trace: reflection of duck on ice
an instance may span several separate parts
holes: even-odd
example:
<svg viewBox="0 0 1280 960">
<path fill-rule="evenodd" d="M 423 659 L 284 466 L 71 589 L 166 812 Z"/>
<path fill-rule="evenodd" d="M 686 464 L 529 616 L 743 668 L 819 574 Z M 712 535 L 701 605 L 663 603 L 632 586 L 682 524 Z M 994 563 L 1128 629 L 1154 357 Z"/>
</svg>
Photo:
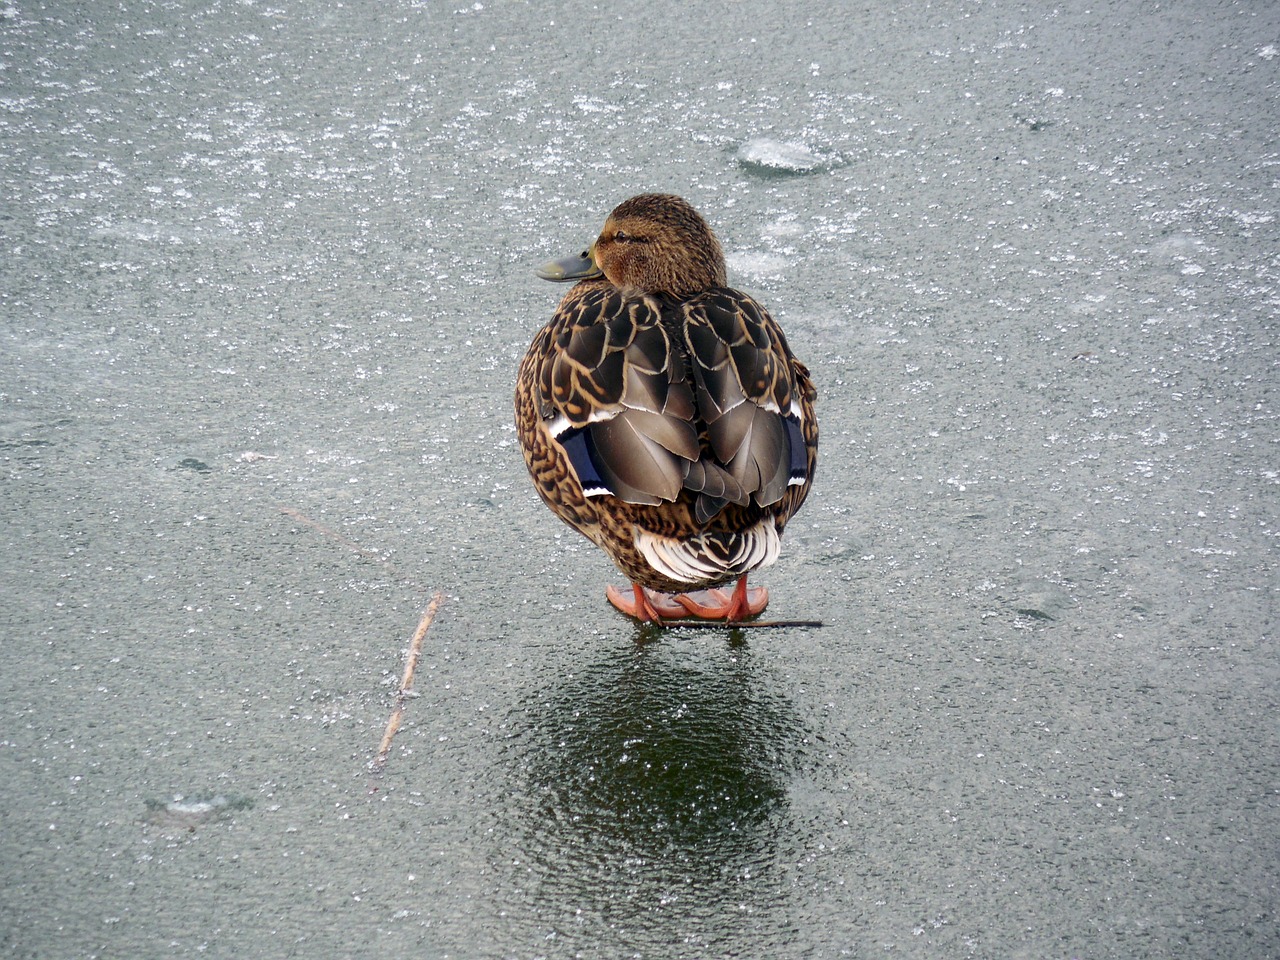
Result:
<svg viewBox="0 0 1280 960">
<path fill-rule="evenodd" d="M 651 912 L 655 896 L 680 888 L 714 897 L 725 879 L 751 869 L 765 885 L 775 883 L 778 842 L 796 828 L 790 814 L 789 786 L 797 775 L 817 776 L 819 736 L 797 715 L 796 707 L 755 660 L 748 645 L 711 644 L 677 648 L 660 644 L 609 648 L 599 659 L 575 662 L 571 673 L 556 665 L 548 673 L 558 679 L 525 692 L 502 724 L 516 787 L 501 804 L 503 858 L 517 858 L 537 875 L 540 894 L 553 902 L 626 915 L 638 923 L 658 922 L 663 914 Z"/>
</svg>

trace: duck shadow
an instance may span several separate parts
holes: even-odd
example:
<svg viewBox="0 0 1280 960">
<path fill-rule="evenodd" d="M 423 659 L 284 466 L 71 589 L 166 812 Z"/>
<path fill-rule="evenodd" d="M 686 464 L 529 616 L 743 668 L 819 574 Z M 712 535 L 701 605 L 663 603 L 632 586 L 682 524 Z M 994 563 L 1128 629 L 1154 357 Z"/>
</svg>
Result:
<svg viewBox="0 0 1280 960">
<path fill-rule="evenodd" d="M 508 717 L 510 791 L 503 806 L 503 859 L 510 867 L 516 888 L 546 923 L 547 913 L 594 917 L 612 926 L 634 926 L 660 919 L 665 907 L 689 921 L 691 900 L 703 911 L 719 900 L 708 916 L 736 910 L 745 884 L 768 883 L 780 841 L 795 831 L 788 813 L 788 780 L 805 762 L 805 746 L 814 740 L 774 681 L 754 663 L 748 646 L 732 642 L 684 647 L 677 642 L 648 642 L 607 654 L 546 689 L 532 691 Z"/>
</svg>

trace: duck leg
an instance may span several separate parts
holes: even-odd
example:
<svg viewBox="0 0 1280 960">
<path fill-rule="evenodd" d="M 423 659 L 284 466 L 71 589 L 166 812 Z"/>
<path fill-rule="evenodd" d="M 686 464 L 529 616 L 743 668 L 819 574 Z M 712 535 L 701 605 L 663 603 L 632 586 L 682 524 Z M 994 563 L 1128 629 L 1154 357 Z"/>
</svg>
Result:
<svg viewBox="0 0 1280 960">
<path fill-rule="evenodd" d="M 708 620 L 724 620 L 730 623 L 741 621 L 761 613 L 768 605 L 768 592 L 766 588 L 747 588 L 747 574 L 743 574 L 737 581 L 731 595 L 719 588 L 715 588 L 674 595 L 675 599 L 688 615 Z"/>
<path fill-rule="evenodd" d="M 606 585 L 606 597 L 613 606 L 621 612 L 642 622 L 654 622 L 660 624 L 667 618 L 678 618 L 686 615 L 686 607 L 675 601 L 679 596 L 648 589 L 633 583 L 632 588 L 633 597 L 629 598 L 624 591 L 610 585 Z"/>
</svg>

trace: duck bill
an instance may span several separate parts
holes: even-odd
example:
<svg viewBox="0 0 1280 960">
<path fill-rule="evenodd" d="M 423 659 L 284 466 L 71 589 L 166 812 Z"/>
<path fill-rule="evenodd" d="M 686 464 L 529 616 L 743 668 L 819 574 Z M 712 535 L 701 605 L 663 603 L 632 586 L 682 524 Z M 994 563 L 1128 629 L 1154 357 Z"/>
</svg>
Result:
<svg viewBox="0 0 1280 960">
<path fill-rule="evenodd" d="M 604 275 L 593 259 L 593 248 L 573 256 L 552 261 L 537 269 L 537 276 L 548 281 L 563 282 L 598 278 Z"/>
</svg>

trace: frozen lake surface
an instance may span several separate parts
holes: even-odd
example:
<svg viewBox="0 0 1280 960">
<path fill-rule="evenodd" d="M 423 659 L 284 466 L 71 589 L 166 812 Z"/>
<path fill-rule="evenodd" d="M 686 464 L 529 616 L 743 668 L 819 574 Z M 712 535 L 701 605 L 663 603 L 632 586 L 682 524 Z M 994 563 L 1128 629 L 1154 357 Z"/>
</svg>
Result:
<svg viewBox="0 0 1280 960">
<path fill-rule="evenodd" d="M 1276 649 L 1280 251 L 1280 6 L 1262 1 L 1022 5 L 956 0 L 928 4 L 598 3 L 228 0 L 81 5 L 14 0 L 0 7 L 0 469 L 0 605 L 5 667 L 0 673 L 0 953 L 14 957 L 863 957 L 1260 958 L 1280 956 L 1280 654 Z M 603 602 L 612 565 L 543 508 L 527 479 L 510 420 L 515 365 L 562 291 L 533 277 L 537 263 L 584 248 L 616 202 L 654 188 L 686 195 L 724 240 L 734 283 L 768 304 L 818 382 L 822 445 L 816 485 L 768 573 L 772 617 L 824 619 L 822 630 L 641 632 Z M 444 593 L 386 767 L 371 772 L 415 625 L 434 593 Z"/>
</svg>

